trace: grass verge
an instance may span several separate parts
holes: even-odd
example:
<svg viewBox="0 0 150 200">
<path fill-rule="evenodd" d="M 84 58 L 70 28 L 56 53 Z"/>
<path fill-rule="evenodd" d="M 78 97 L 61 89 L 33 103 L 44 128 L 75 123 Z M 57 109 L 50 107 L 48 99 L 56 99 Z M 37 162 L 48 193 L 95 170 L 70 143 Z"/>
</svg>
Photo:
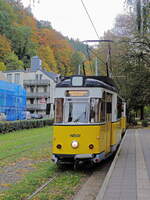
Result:
<svg viewBox="0 0 150 200">
<path fill-rule="evenodd" d="M 0 135 L 0 151 L 2 152 L 0 155 L 1 163 L 1 167 L 0 174 L 2 169 L 3 170 L 8 166 L 16 167 L 19 162 L 24 164 L 26 160 L 29 161 L 27 166 L 21 166 L 25 168 L 20 169 L 19 177 L 20 175 L 20 180 L 15 183 L 9 184 L 9 186 L 6 190 L 0 191 L 0 200 L 24 200 L 34 192 L 39 187 L 46 182 L 49 178 L 55 176 L 53 175 L 59 174 L 55 181 L 51 183 L 41 192 L 31 199 L 36 200 L 65 200 L 69 199 L 75 192 L 77 187 L 81 184 L 82 178 L 87 175 L 82 172 L 76 172 L 71 169 L 67 169 L 64 171 L 60 171 L 55 164 L 50 161 L 51 154 L 50 150 L 52 134 L 52 127 L 45 127 L 43 128 L 33 129 L 27 130 L 17 131 L 13 133 L 5 135 Z M 12 174 L 14 173 L 12 169 Z M 7 181 L 5 184 L 7 185 Z"/>
</svg>

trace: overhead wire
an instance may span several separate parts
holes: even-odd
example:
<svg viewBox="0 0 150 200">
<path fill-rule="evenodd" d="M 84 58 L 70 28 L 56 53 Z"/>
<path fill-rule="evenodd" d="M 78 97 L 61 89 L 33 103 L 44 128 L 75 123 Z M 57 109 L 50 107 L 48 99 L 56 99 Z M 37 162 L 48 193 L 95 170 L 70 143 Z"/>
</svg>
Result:
<svg viewBox="0 0 150 200">
<path fill-rule="evenodd" d="M 91 23 L 95 33 L 97 34 L 95 35 L 99 38 L 97 39 L 100 39 L 99 35 L 97 31 L 93 21 L 92 18 L 91 18 L 89 13 L 84 2 L 82 1 L 84 0 L 81 0 L 81 2 L 86 13 Z M 92 68 L 90 60 L 89 48 L 87 44 L 87 52 L 89 60 L 91 71 L 92 69 Z M 85 66 L 83 62 L 83 70 L 85 74 Z"/>
<path fill-rule="evenodd" d="M 81 0 L 81 2 L 85 10 L 90 21 L 95 32 L 99 40 L 100 40 L 100 38 L 95 26 L 93 21 L 92 20 L 88 11 L 86 7 L 84 2 L 82 1 L 84 0 Z"/>
<path fill-rule="evenodd" d="M 92 19 L 90 16 L 89 12 L 88 11 L 84 2 L 82 1 L 84 0 L 81 0 L 81 2 L 86 13 L 89 19 L 96 34 L 98 38 L 98 40 L 93 40 L 97 42 L 97 41 L 102 42 L 114 42 L 111 40 L 101 40 L 96 28 Z M 108 58 L 106 62 L 105 63 L 102 59 L 98 59 L 101 60 L 106 66 L 107 76 L 109 76 L 109 70 L 110 70 L 112 74 L 111 58 L 111 48 L 109 43 L 108 48 Z M 88 43 L 88 41 L 90 42 L 92 41 L 93 42 L 92 40 L 87 40 Z M 89 56 L 89 52 L 87 52 L 88 54 L 88 58 Z M 108 64 L 108 60 L 109 58 L 109 62 Z M 98 56 L 95 57 L 99 58 Z"/>
</svg>

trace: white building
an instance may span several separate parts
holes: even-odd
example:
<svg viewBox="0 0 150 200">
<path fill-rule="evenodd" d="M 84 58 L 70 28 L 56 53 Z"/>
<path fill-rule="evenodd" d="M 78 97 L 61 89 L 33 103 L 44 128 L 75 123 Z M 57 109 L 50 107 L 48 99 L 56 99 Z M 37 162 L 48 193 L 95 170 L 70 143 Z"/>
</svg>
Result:
<svg viewBox="0 0 150 200">
<path fill-rule="evenodd" d="M 52 118 L 53 118 L 54 115 L 53 110 L 53 105 L 54 101 L 53 99 L 55 86 L 59 79 L 59 75 L 51 72 L 47 72 L 46 70 L 42 69 L 41 63 L 42 63 L 38 56 L 36 56 L 31 59 L 31 68 L 30 68 L 26 70 L 17 70 L 5 71 L 4 74 L 8 81 L 22 85 L 26 90 L 27 92 L 27 111 L 30 111 L 30 113 L 42 114 L 44 117 L 48 116 Z"/>
</svg>

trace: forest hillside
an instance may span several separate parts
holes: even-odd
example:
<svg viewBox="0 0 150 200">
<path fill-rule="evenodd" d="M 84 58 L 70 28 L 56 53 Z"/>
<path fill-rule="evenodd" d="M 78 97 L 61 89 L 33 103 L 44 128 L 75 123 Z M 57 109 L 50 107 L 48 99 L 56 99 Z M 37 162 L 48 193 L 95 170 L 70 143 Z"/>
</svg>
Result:
<svg viewBox="0 0 150 200">
<path fill-rule="evenodd" d="M 85 53 L 85 46 L 80 42 L 72 39 L 70 40 L 62 35 L 62 34 L 53 29 L 50 22 L 46 21 L 39 21 L 34 18 L 31 12 L 31 8 L 24 8 L 21 1 L 9 0 L 0 0 L 0 71 L 8 70 L 26 68 L 30 66 L 30 60 L 32 56 L 38 55 L 42 61 L 43 67 L 48 71 L 52 71 L 56 73 L 60 73 L 64 75 L 68 75 L 77 72 L 78 65 L 82 63 L 85 58 L 84 51 Z"/>
</svg>

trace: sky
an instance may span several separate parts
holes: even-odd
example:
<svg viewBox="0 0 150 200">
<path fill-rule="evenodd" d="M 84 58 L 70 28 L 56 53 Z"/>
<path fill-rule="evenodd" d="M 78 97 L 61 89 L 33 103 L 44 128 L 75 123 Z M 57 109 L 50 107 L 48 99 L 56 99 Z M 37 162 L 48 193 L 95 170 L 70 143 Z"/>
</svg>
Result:
<svg viewBox="0 0 150 200">
<path fill-rule="evenodd" d="M 81 0 L 22 0 L 24 6 L 28 6 L 30 2 L 34 1 L 36 2 L 40 1 L 39 3 L 35 3 L 32 7 L 32 11 L 36 19 L 50 21 L 53 28 L 58 31 L 62 33 L 64 36 L 68 36 L 69 38 L 78 39 L 81 41 L 98 39 L 98 38 L 85 11 L 81 2 Z M 117 14 L 123 13 L 123 4 L 124 0 L 83 0 L 86 7 L 95 26 L 99 36 L 103 36 L 104 32 L 113 27 L 114 21 Z"/>
</svg>

